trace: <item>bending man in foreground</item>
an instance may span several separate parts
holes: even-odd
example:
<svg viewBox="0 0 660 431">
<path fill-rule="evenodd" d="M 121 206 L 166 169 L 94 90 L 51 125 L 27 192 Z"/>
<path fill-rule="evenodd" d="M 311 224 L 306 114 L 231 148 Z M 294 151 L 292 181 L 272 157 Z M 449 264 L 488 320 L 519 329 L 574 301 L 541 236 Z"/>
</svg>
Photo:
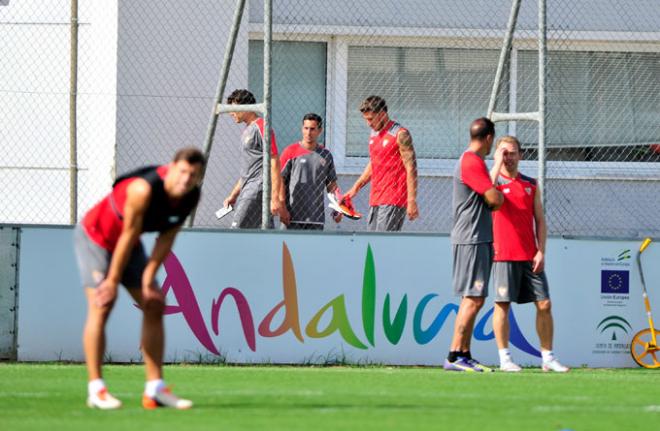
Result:
<svg viewBox="0 0 660 431">
<path fill-rule="evenodd" d="M 200 197 L 199 183 L 205 161 L 201 151 L 188 147 L 177 152 L 172 162 L 166 165 L 141 168 L 120 177 L 115 182 L 111 193 L 89 210 L 75 230 L 75 246 L 81 277 L 88 303 L 88 312 L 83 335 L 83 344 L 89 378 L 87 403 L 89 407 L 104 409 L 117 409 L 122 403 L 109 393 L 102 377 L 101 367 L 105 348 L 105 326 L 117 297 L 118 285 L 123 284 L 143 312 L 141 344 L 146 372 L 146 383 L 142 403 L 144 408 L 169 407 L 180 409 L 191 408 L 192 402 L 177 397 L 169 391 L 163 380 L 162 366 L 164 347 L 163 317 L 165 298 L 155 279 L 158 269 L 171 250 L 176 236 L 186 218 L 196 206 Z M 150 256 L 146 256 L 140 237 L 142 232 L 160 232 Z"/>
</svg>

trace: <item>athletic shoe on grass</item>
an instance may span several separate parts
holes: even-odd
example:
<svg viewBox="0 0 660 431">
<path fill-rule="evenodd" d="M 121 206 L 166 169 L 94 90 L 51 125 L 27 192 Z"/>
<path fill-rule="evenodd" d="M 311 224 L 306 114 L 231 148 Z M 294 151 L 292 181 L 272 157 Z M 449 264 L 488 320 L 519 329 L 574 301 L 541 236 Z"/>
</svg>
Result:
<svg viewBox="0 0 660 431">
<path fill-rule="evenodd" d="M 480 362 L 473 358 L 468 360 L 468 362 L 476 371 L 481 372 L 492 372 L 494 371 L 490 368 L 481 364 Z"/>
<path fill-rule="evenodd" d="M 542 369 L 545 373 L 550 371 L 562 373 L 568 372 L 571 369 L 563 365 L 555 358 L 551 359 L 553 360 L 548 361 L 544 361 L 542 364 Z"/>
<path fill-rule="evenodd" d="M 108 410 L 117 409 L 121 407 L 122 403 L 108 392 L 106 388 L 103 388 L 94 395 L 90 395 L 87 400 L 87 406 L 91 408 L 96 408 L 104 410 Z"/>
<path fill-rule="evenodd" d="M 467 358 L 462 357 L 458 357 L 455 361 L 451 362 L 447 359 L 445 360 L 443 368 L 448 371 L 472 372 L 476 371 L 468 362 Z"/>
<path fill-rule="evenodd" d="M 167 407 L 179 409 L 187 409 L 191 408 L 193 404 L 192 401 L 180 398 L 174 395 L 169 388 L 165 388 L 164 390 L 157 392 L 154 397 L 150 397 L 145 394 L 143 395 L 142 404 L 145 409 L 155 409 L 159 407 Z"/>
<path fill-rule="evenodd" d="M 445 360 L 443 368 L 448 371 L 473 372 L 481 372 L 482 370 L 476 368 L 470 360 L 464 357 L 458 357 L 455 362 L 451 362 L 447 359 Z"/>
<path fill-rule="evenodd" d="M 521 371 L 521 367 L 517 364 L 511 360 L 510 359 L 504 361 L 500 363 L 500 367 L 498 368 L 502 371 L 507 372 L 519 372 Z"/>
</svg>

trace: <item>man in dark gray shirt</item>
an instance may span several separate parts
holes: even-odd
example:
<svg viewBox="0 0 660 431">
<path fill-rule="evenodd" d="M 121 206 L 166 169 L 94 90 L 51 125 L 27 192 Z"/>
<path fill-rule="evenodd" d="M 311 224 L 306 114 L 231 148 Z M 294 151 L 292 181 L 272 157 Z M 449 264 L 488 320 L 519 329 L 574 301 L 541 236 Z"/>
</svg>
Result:
<svg viewBox="0 0 660 431">
<path fill-rule="evenodd" d="M 336 182 L 337 178 L 332 155 L 325 147 L 318 143 L 318 138 L 322 132 L 322 119 L 318 114 L 310 113 L 304 116 L 302 124 L 302 140 L 292 144 L 283 150 L 281 157 L 282 174 L 286 199 L 286 205 L 290 215 L 290 222 L 287 229 L 322 230 L 325 222 L 325 212 L 324 197 L 325 191 L 334 192 L 337 188 Z M 341 213 L 335 216 L 335 221 L 339 222 L 341 218 Z"/>
<path fill-rule="evenodd" d="M 232 112 L 231 115 L 236 123 L 244 123 L 248 125 L 241 135 L 241 176 L 229 195 L 223 202 L 224 208 L 234 204 L 234 216 L 231 228 L 250 228 L 255 229 L 261 227 L 263 186 L 262 165 L 264 138 L 264 120 L 254 112 Z M 288 223 L 289 214 L 284 203 L 284 197 L 280 172 L 280 166 L 275 135 L 271 128 L 271 215 L 278 215 L 283 223 Z M 227 100 L 227 104 L 255 104 L 256 100 L 250 91 L 243 89 L 239 89 L 231 93 Z"/>
<path fill-rule="evenodd" d="M 475 319 L 488 293 L 488 284 L 493 258 L 493 241 L 491 211 L 499 209 L 503 202 L 503 196 L 493 184 L 484 161 L 485 156 L 490 153 L 495 134 L 494 124 L 488 118 L 480 118 L 473 121 L 470 127 L 470 144 L 459 160 L 454 173 L 453 184 L 453 228 L 451 234 L 453 253 L 453 286 L 455 295 L 462 297 L 456 320 L 449 354 L 444 364 L 445 370 L 456 371 L 488 372 L 492 370 L 471 357 L 470 346 Z"/>
</svg>

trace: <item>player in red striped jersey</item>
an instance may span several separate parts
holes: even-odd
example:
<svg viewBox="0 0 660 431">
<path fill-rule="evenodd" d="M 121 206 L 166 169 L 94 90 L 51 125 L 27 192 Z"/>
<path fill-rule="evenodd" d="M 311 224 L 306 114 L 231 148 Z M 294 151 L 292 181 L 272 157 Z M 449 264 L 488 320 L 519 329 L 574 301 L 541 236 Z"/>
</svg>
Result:
<svg viewBox="0 0 660 431">
<path fill-rule="evenodd" d="M 499 352 L 501 370 L 515 372 L 521 369 L 513 360 L 508 348 L 509 336 L 508 314 L 511 302 L 522 303 L 534 302 L 537 310 L 536 325 L 540 340 L 542 357 L 542 369 L 546 371 L 565 372 L 570 370 L 559 362 L 552 351 L 553 333 L 553 323 L 547 278 L 544 271 L 547 232 L 540 192 L 537 187 L 536 180 L 520 173 L 518 169 L 520 158 L 520 143 L 514 136 L 504 136 L 498 140 L 495 155 L 495 163 L 490 173 L 493 181 L 504 197 L 504 202 L 498 211 L 493 213 L 494 257 L 492 276 L 495 293 L 495 307 L 493 319 L 493 325 Z"/>
<path fill-rule="evenodd" d="M 417 203 L 417 163 L 411 135 L 408 130 L 389 118 L 386 101 L 378 96 L 370 96 L 362 102 L 360 109 L 364 120 L 372 130 L 369 142 L 370 160 L 362 174 L 345 194 L 352 199 L 367 183 L 371 182 L 370 209 L 368 218 L 369 230 L 376 231 L 401 231 L 406 214 L 410 220 L 415 220 L 419 215 Z"/>
</svg>

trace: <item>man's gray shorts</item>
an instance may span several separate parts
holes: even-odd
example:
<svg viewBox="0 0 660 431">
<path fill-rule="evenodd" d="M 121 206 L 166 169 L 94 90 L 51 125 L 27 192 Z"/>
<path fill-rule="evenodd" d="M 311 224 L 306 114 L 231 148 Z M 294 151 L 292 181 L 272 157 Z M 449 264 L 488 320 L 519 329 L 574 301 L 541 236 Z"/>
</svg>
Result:
<svg viewBox="0 0 660 431">
<path fill-rule="evenodd" d="M 83 287 L 95 288 L 106 277 L 112 255 L 109 251 L 103 248 L 90 239 L 80 224 L 75 227 L 74 234 L 74 247 L 77 258 L 80 275 Z M 140 240 L 133 250 L 122 276 L 121 283 L 128 288 L 141 288 L 141 283 L 142 275 L 147 262 L 147 258 L 142 244 Z"/>
<path fill-rule="evenodd" d="M 400 207 L 392 205 L 384 205 L 380 206 L 371 206 L 368 215 L 368 231 L 400 231 L 403 225 L 407 211 L 405 207 Z"/>
<path fill-rule="evenodd" d="M 242 197 L 240 194 L 235 206 L 233 220 L 231 226 L 232 229 L 257 229 L 261 228 L 262 218 L 262 193 Z M 268 227 L 271 228 L 274 226 L 272 216 L 270 216 L 270 207 L 269 209 L 269 218 Z"/>
<path fill-rule="evenodd" d="M 488 284 L 491 271 L 492 261 L 494 253 L 492 243 L 481 243 L 477 244 L 453 244 L 453 288 L 455 296 L 484 297 L 488 297 Z"/>
<path fill-rule="evenodd" d="M 544 272 L 534 273 L 532 269 L 532 262 L 528 261 L 505 261 L 493 263 L 492 275 L 495 292 L 495 302 L 504 302 L 527 303 L 549 299 L 549 289 L 547 279 Z"/>
</svg>

